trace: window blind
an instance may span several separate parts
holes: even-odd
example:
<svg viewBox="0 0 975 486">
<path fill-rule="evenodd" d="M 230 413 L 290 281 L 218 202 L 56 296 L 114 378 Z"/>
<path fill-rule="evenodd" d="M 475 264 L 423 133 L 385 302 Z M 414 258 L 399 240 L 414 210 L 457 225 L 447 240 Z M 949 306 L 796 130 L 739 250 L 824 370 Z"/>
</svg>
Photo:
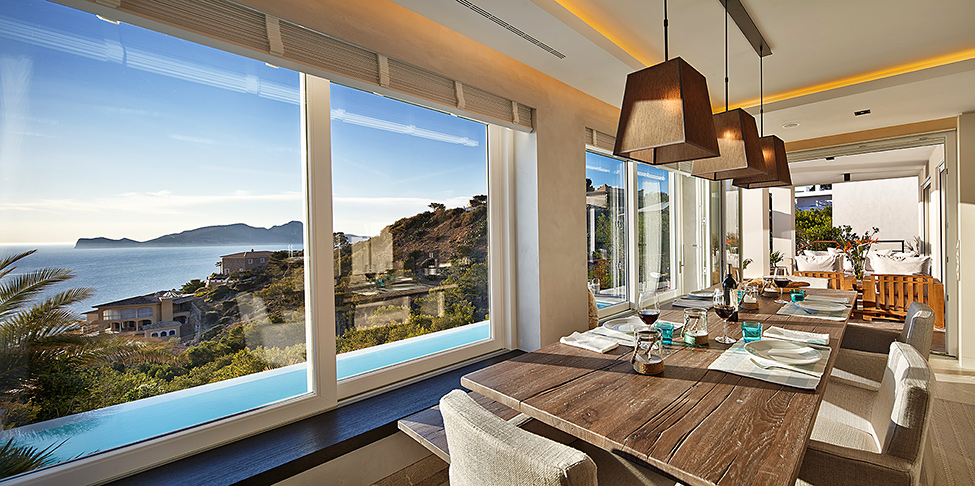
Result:
<svg viewBox="0 0 975 486">
<path fill-rule="evenodd" d="M 306 66 L 398 92 L 501 122 L 515 128 L 533 130 L 533 108 L 487 91 L 383 55 L 226 0 L 83 0 L 125 13 Z M 74 1 L 58 0 L 71 4 L 79 3 Z"/>
</svg>

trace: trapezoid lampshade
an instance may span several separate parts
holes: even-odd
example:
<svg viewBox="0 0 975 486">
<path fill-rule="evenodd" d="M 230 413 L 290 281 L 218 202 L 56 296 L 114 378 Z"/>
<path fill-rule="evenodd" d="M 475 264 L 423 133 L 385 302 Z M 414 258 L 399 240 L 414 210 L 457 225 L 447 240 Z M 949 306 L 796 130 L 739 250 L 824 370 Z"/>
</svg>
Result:
<svg viewBox="0 0 975 486">
<path fill-rule="evenodd" d="M 720 155 L 712 158 L 697 160 L 693 161 L 692 175 L 712 180 L 721 180 L 755 176 L 764 173 L 765 162 L 761 150 L 756 124 L 754 118 L 742 109 L 735 109 L 713 115 Z"/>
<path fill-rule="evenodd" d="M 744 178 L 737 178 L 732 182 L 735 186 L 748 189 L 757 188 L 791 186 L 792 182 L 786 152 L 784 147 L 784 143 L 779 137 L 772 135 L 760 138 L 760 144 L 762 148 L 763 156 L 766 161 L 773 169 L 770 174 Z"/>
<path fill-rule="evenodd" d="M 627 78 L 614 151 L 615 155 L 657 165 L 717 156 L 719 148 L 715 133 L 712 111 L 705 77 L 679 57 L 632 73 Z"/>
</svg>

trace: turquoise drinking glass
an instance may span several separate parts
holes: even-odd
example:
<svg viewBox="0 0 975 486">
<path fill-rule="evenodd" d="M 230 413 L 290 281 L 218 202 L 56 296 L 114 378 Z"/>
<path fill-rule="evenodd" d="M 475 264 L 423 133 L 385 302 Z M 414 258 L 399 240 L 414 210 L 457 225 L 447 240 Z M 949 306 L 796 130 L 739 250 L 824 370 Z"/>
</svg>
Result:
<svg viewBox="0 0 975 486">
<path fill-rule="evenodd" d="M 804 301 L 805 294 L 805 290 L 801 289 L 796 289 L 791 291 L 791 298 L 792 302 L 797 302 Z"/>
<path fill-rule="evenodd" d="M 742 321 L 741 326 L 742 334 L 745 342 L 753 342 L 761 339 L 762 335 L 762 325 L 760 322 L 748 321 Z"/>
<path fill-rule="evenodd" d="M 668 345 L 672 344 L 672 340 L 674 327 L 673 323 L 668 322 L 658 321 L 654 326 L 661 331 L 661 340 L 664 345 Z"/>
</svg>

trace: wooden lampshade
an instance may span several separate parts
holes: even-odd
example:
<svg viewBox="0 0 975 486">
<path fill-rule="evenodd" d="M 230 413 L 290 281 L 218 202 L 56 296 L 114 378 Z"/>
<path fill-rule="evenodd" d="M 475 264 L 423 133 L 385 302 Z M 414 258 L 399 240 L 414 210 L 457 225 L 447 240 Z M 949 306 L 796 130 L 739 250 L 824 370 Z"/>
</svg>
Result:
<svg viewBox="0 0 975 486">
<path fill-rule="evenodd" d="M 792 184 L 784 143 L 781 139 L 773 135 L 760 138 L 760 143 L 762 148 L 763 156 L 766 162 L 772 169 L 770 173 L 766 175 L 734 179 L 733 185 L 746 189 L 755 188 L 791 186 Z"/>
<path fill-rule="evenodd" d="M 764 173 L 765 161 L 762 155 L 755 119 L 741 108 L 713 115 L 720 155 L 716 157 L 693 161 L 692 175 L 712 180 L 721 180 L 757 176 Z"/>
<path fill-rule="evenodd" d="M 627 78 L 617 133 L 614 154 L 620 156 L 656 165 L 718 156 L 719 149 L 706 81 L 705 77 L 679 57 L 629 74 Z"/>
</svg>

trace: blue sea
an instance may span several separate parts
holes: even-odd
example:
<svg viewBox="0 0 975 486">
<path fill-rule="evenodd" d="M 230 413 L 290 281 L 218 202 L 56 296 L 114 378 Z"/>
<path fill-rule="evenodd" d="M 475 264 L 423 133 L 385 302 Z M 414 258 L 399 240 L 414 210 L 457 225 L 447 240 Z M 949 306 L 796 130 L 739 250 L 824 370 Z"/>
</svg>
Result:
<svg viewBox="0 0 975 486">
<path fill-rule="evenodd" d="M 204 279 L 219 269 L 217 265 L 223 255 L 252 250 L 288 250 L 287 246 L 228 246 L 149 248 L 91 249 L 75 249 L 69 244 L 57 245 L 0 245 L 0 258 L 32 249 L 37 252 L 15 263 L 16 269 L 11 275 L 21 274 L 37 269 L 55 267 L 72 269 L 76 277 L 53 287 L 45 294 L 51 294 L 73 288 L 86 287 L 94 289 L 94 297 L 71 307 L 76 311 L 82 313 L 89 311 L 96 305 L 163 290 L 179 289 L 192 279 Z M 293 245 L 292 250 L 301 250 L 301 245 Z"/>
</svg>

